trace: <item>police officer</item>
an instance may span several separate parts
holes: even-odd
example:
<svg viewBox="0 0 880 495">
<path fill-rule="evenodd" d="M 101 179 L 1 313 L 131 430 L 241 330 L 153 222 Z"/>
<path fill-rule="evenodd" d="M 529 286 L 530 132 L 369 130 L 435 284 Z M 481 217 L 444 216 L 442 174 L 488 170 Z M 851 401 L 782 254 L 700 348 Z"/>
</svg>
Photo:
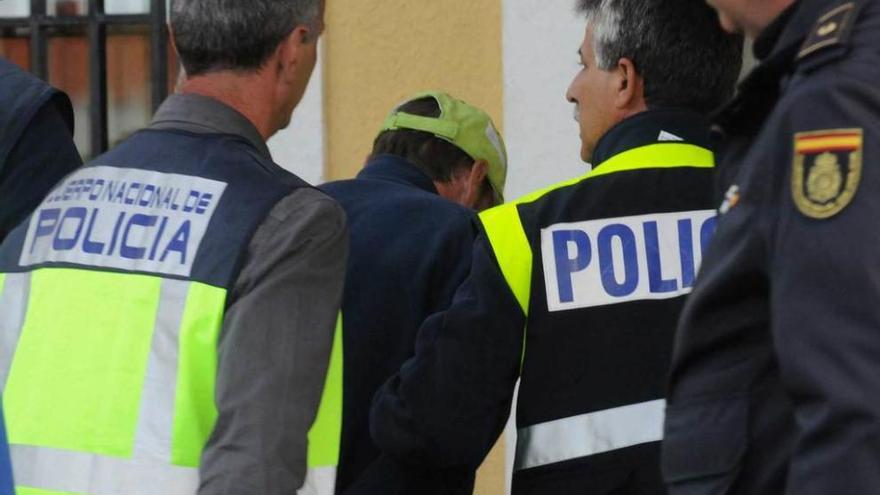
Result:
<svg viewBox="0 0 880 495">
<path fill-rule="evenodd" d="M 374 392 L 413 354 L 416 330 L 427 317 L 448 307 L 471 267 L 471 250 L 475 238 L 474 209 L 482 210 L 500 201 L 506 176 L 506 153 L 503 141 L 487 113 L 443 92 L 420 93 L 393 110 L 384 123 L 365 166 L 355 179 L 329 183 L 321 188 L 342 205 L 348 216 L 352 244 L 343 301 L 344 359 L 343 427 L 337 487 L 337 493 L 385 495 L 389 493 L 430 494 L 469 493 L 473 492 L 473 471 L 419 470 L 380 455 L 369 434 L 369 409 Z"/>
<path fill-rule="evenodd" d="M 81 165 L 82 161 L 73 141 L 74 116 L 70 100 L 66 95 L 26 72 L 7 60 L 0 58 L 0 243 L 9 232 L 32 212 L 51 188 L 66 175 Z"/>
<path fill-rule="evenodd" d="M 683 313 L 671 371 L 663 460 L 665 478 L 673 494 L 819 495 L 876 493 L 880 484 L 880 353 L 877 252 L 880 231 L 877 227 L 880 141 L 880 3 L 876 0 L 776 0 L 772 1 L 714 0 L 724 26 L 756 37 L 755 54 L 762 62 L 742 85 L 740 95 L 716 120 L 727 136 L 728 151 L 723 159 L 726 181 L 717 233 L 693 293 Z"/>
<path fill-rule="evenodd" d="M 27 492 L 95 495 L 294 494 L 306 476 L 306 436 L 322 393 L 341 296 L 347 248 L 344 214 L 337 203 L 272 162 L 265 140 L 287 124 L 314 68 L 323 12 L 321 0 L 254 0 L 247 2 L 173 0 L 170 20 L 176 45 L 188 76 L 179 93 L 162 104 L 151 125 L 65 179 L 0 248 L 0 377 L 16 484 Z"/>
<path fill-rule="evenodd" d="M 415 355 L 378 394 L 372 413 L 372 431 L 377 444 L 388 454 L 412 463 L 478 467 L 506 422 L 516 379 L 521 379 L 517 415 L 518 436 L 513 484 L 514 494 L 655 494 L 664 492 L 658 463 L 664 405 L 664 383 L 676 321 L 685 295 L 690 291 L 702 253 L 715 224 L 711 189 L 714 163 L 706 114 L 731 96 L 741 61 L 741 39 L 724 34 L 713 21 L 715 13 L 700 0 L 595 0 L 579 2 L 588 22 L 580 52 L 582 66 L 567 93 L 580 123 L 581 157 L 595 166 L 590 173 L 482 214 L 470 275 L 457 293 L 452 308 L 427 320 L 420 330 Z"/>
</svg>

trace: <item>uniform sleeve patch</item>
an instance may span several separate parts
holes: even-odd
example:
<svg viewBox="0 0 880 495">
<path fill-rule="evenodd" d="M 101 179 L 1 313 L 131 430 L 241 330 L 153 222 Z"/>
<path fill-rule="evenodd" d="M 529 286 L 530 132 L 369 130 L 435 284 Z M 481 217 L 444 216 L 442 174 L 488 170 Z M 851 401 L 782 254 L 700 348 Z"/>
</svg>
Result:
<svg viewBox="0 0 880 495">
<path fill-rule="evenodd" d="M 849 205 L 855 195 L 861 180 L 862 168 L 863 129 L 840 129 L 798 133 L 794 139 L 794 164 L 792 176 L 792 191 L 794 203 L 800 212 L 808 217 L 816 219 L 825 219 L 836 215 Z"/>
</svg>

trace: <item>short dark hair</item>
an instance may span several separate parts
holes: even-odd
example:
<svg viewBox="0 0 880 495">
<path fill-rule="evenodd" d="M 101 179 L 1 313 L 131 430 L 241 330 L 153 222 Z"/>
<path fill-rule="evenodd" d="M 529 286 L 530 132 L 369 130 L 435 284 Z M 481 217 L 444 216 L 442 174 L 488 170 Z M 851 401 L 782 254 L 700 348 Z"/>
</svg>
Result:
<svg viewBox="0 0 880 495">
<path fill-rule="evenodd" d="M 716 109 L 732 97 L 742 65 L 743 37 L 725 33 L 718 22 L 716 12 L 702 0 L 578 0 L 578 9 L 593 27 L 593 42 L 597 66 L 603 70 L 611 70 L 622 57 L 631 60 L 645 82 L 645 99 L 649 108 L 683 107 L 706 113 Z"/>
<path fill-rule="evenodd" d="M 283 40 L 300 24 L 316 28 L 323 0 L 173 0 L 170 18 L 176 46 L 187 75 L 192 76 L 223 70 L 252 71 L 261 68 Z"/>
<path fill-rule="evenodd" d="M 404 158 L 428 175 L 434 181 L 445 183 L 450 182 L 457 171 L 463 168 L 470 169 L 473 165 L 475 160 L 462 150 L 450 142 L 423 131 L 404 129 L 384 131 L 375 139 L 370 159 L 382 154 L 390 154 Z M 414 115 L 437 118 L 442 113 L 437 100 L 429 96 L 410 101 L 400 106 L 398 111 Z"/>
</svg>

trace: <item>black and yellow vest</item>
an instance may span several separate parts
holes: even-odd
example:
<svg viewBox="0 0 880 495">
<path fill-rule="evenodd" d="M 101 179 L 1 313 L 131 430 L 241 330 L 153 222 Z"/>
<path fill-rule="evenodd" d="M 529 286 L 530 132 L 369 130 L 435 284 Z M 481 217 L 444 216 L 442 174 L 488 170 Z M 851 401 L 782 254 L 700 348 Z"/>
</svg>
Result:
<svg viewBox="0 0 880 495">
<path fill-rule="evenodd" d="M 624 486 L 639 477 L 646 479 L 634 493 L 662 493 L 658 457 L 665 408 L 664 387 L 678 314 L 693 285 L 702 253 L 716 225 L 712 191 L 714 158 L 704 120 L 685 112 L 647 112 L 623 122 L 604 137 L 596 155 L 604 158 L 589 174 L 481 214 L 481 221 L 503 273 L 527 318 L 517 411 L 518 438 L 515 457 L 514 494 L 606 493 L 605 489 Z"/>
</svg>

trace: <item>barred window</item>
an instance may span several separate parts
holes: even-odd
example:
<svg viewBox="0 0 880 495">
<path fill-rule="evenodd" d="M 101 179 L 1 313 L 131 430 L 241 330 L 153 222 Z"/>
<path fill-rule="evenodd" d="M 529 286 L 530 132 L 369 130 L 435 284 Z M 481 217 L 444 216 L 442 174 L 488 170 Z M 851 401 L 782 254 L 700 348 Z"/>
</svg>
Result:
<svg viewBox="0 0 880 495">
<path fill-rule="evenodd" d="M 170 46 L 166 24 L 167 0 L 0 0 L 0 55 L 10 60 L 68 94 L 74 105 L 76 126 L 75 141 L 81 153 L 87 158 L 96 156 L 148 123 L 152 114 L 173 87 L 177 71 L 177 62 Z"/>
</svg>

